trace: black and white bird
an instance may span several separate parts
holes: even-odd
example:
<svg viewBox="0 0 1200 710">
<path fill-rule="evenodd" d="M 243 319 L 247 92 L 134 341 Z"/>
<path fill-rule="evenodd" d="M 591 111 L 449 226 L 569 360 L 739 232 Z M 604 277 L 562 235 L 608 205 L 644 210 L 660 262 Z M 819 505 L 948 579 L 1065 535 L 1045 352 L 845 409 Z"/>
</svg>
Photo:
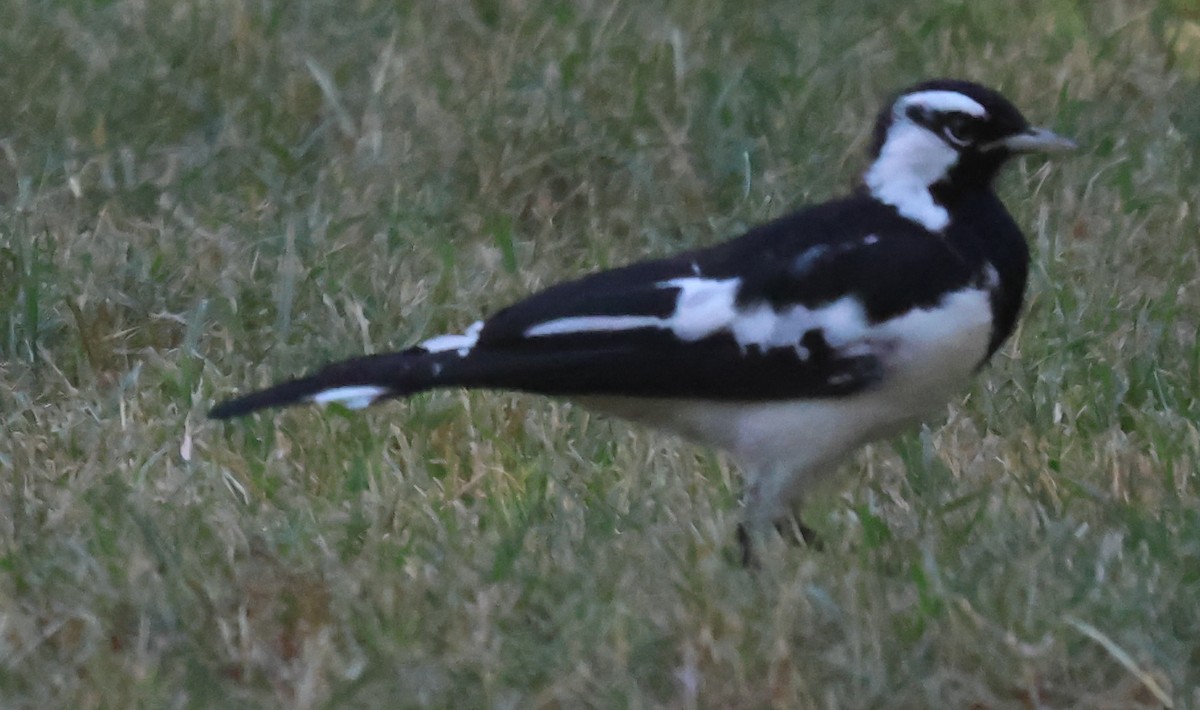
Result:
<svg viewBox="0 0 1200 710">
<path fill-rule="evenodd" d="M 567 398 L 591 409 L 662 429 L 730 453 L 746 473 L 744 525 L 738 529 L 744 561 L 751 561 L 750 541 L 772 526 L 788 525 L 804 493 L 865 443 L 891 434 L 947 403 L 1014 330 L 1025 288 L 1030 253 L 1020 230 L 991 186 L 999 169 L 1015 154 L 1073 149 L 1071 140 L 1033 126 L 998 92 L 968 81 L 941 79 L 918 84 L 898 94 L 877 119 L 868 168 L 854 193 L 780 218 L 723 244 L 601 272 L 552 286 L 469 326 L 463 333 L 436 336 L 403 351 L 355 358 L 216 406 L 209 416 L 223 420 L 267 407 L 336 402 L 353 409 L 435 388 L 460 387 L 515 390 Z"/>
</svg>

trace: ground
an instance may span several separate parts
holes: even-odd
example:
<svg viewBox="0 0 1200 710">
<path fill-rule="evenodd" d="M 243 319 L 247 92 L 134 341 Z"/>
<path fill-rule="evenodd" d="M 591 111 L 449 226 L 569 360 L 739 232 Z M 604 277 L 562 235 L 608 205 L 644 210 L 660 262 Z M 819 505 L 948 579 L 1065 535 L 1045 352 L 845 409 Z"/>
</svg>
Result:
<svg viewBox="0 0 1200 710">
<path fill-rule="evenodd" d="M 7 0 L 0 9 L 0 695 L 6 708 L 235 707 L 1107 708 L 1200 706 L 1200 374 L 1197 188 L 1200 175 L 1200 12 L 1190 0 L 815 2 L 440 0 L 436 2 L 232 0 Z M 862 171 L 873 116 L 893 90 L 932 76 L 968 77 L 1000 88 L 1036 122 L 1078 139 L 1083 149 L 1068 159 L 1018 161 L 998 185 L 1035 252 L 1028 308 L 1019 332 L 968 392 L 911 434 L 866 449 L 808 508 L 822 551 L 771 544 L 754 574 L 736 564 L 738 472 L 717 455 L 552 401 L 500 393 L 440 392 L 355 413 L 299 409 L 221 424 L 204 419 L 214 401 L 336 358 L 399 347 L 467 323 L 541 286 L 600 267 L 719 241 L 754 223 L 849 189 Z"/>
</svg>

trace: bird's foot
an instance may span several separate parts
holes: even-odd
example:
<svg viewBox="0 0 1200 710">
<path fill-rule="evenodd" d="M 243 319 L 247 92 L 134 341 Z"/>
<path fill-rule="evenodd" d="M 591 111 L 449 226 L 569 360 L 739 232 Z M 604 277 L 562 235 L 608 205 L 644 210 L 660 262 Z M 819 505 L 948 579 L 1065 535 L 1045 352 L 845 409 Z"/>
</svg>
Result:
<svg viewBox="0 0 1200 710">
<path fill-rule="evenodd" d="M 792 543 L 798 545 L 802 543 L 807 547 L 820 551 L 824 549 L 824 541 L 816 531 L 802 522 L 799 518 L 777 521 L 775 527 L 779 534 Z"/>
<path fill-rule="evenodd" d="M 816 531 L 803 523 L 797 518 L 778 521 L 773 525 L 777 532 L 787 540 L 797 545 L 801 544 L 818 551 L 823 550 L 824 542 Z M 758 569 L 760 563 L 754 549 L 753 537 L 745 523 L 739 523 L 736 530 L 736 537 L 741 555 L 742 567 L 750 569 Z"/>
</svg>

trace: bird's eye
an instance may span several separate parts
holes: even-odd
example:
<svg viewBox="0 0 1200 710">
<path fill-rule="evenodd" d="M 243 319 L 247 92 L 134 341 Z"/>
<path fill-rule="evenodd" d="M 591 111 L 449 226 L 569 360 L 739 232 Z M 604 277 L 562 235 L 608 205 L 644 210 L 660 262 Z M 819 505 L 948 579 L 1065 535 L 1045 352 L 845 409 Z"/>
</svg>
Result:
<svg viewBox="0 0 1200 710">
<path fill-rule="evenodd" d="M 960 113 L 953 113 L 948 116 L 943 125 L 943 134 L 947 140 L 956 145 L 961 146 L 969 145 L 973 141 L 970 118 Z"/>
</svg>

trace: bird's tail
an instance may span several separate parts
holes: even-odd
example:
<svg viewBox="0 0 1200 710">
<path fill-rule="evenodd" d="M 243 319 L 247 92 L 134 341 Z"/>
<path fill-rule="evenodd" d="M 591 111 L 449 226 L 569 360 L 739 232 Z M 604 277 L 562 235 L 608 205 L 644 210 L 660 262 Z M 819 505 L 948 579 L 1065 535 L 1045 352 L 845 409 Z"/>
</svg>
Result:
<svg viewBox="0 0 1200 710">
<path fill-rule="evenodd" d="M 306 403 L 324 404 L 335 402 L 352 409 L 362 408 L 382 399 L 404 396 L 449 383 L 438 381 L 444 355 L 415 347 L 404 351 L 359 357 L 331 364 L 311 375 L 291 380 L 218 404 L 208 413 L 211 419 L 225 419 L 242 416 L 264 408 L 282 407 Z"/>
</svg>

